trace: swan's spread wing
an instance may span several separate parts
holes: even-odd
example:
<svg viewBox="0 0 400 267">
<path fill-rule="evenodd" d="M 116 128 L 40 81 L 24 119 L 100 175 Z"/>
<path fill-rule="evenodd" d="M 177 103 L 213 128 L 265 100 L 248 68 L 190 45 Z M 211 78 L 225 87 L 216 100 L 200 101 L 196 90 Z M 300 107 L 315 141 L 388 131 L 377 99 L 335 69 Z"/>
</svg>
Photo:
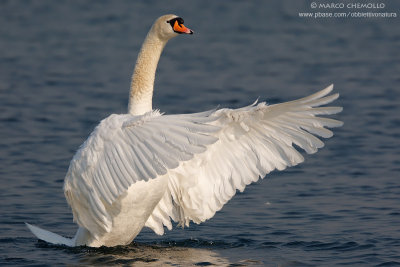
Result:
<svg viewBox="0 0 400 267">
<path fill-rule="evenodd" d="M 100 123 L 78 151 L 72 160 L 65 180 L 64 191 L 68 202 L 72 209 L 75 221 L 87 229 L 96 237 L 101 233 L 109 232 L 112 222 L 112 217 L 107 208 L 111 206 L 117 198 L 124 194 L 130 185 L 138 181 L 147 180 L 166 174 L 168 170 L 174 169 L 182 162 L 192 159 L 194 155 L 205 151 L 207 146 L 217 141 L 217 138 L 209 134 L 221 129 L 209 123 L 217 118 L 208 117 L 213 111 L 187 115 L 173 115 L 163 116 L 156 112 L 148 113 L 142 116 L 122 115 L 111 115 Z"/>
<path fill-rule="evenodd" d="M 163 234 L 163 225 L 171 229 L 170 217 L 182 225 L 188 225 L 190 220 L 199 223 L 212 217 L 229 200 L 235 195 L 236 190 L 243 191 L 246 185 L 256 181 L 275 169 L 282 170 L 289 166 L 293 166 L 303 161 L 303 156 L 293 147 L 293 143 L 308 153 L 314 153 L 325 144 L 314 135 L 326 138 L 332 137 L 333 133 L 324 127 L 337 127 L 343 125 L 340 121 L 316 116 L 334 114 L 339 112 L 343 109 L 339 107 L 319 107 L 335 100 L 340 95 L 334 94 L 327 96 L 332 90 L 333 85 L 313 95 L 294 101 L 269 106 L 264 103 L 234 110 L 228 109 L 217 110 L 214 114 L 218 119 L 211 123 L 222 128 L 215 135 L 219 140 L 209 147 L 205 153 L 197 155 L 191 160 L 183 163 L 179 168 L 169 171 L 170 183 L 167 191 L 145 224 L 159 234 Z"/>
</svg>

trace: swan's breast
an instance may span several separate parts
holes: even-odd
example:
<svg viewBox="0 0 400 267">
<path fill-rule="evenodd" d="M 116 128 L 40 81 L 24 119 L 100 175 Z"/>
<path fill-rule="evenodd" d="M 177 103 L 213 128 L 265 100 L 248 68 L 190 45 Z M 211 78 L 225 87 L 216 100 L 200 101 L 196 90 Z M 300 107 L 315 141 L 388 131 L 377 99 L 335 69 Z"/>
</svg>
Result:
<svg viewBox="0 0 400 267">
<path fill-rule="evenodd" d="M 93 240 L 92 243 L 86 245 L 98 247 L 103 245 L 106 246 L 125 245 L 131 243 L 133 239 L 137 236 L 144 226 L 147 220 L 164 194 L 168 184 L 168 177 L 164 175 L 148 181 L 139 181 L 129 187 L 126 193 L 114 202 L 112 206 L 108 206 L 107 210 L 113 217 L 113 224 L 110 232 L 106 233 L 97 240 Z"/>
</svg>

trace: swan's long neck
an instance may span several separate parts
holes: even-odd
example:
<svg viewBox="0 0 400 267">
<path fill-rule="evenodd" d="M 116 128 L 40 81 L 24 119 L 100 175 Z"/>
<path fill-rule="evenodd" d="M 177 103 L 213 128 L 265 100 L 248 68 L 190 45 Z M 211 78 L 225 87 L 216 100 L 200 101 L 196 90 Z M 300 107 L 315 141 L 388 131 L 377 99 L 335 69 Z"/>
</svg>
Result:
<svg viewBox="0 0 400 267">
<path fill-rule="evenodd" d="M 143 44 L 137 60 L 132 78 L 131 85 L 128 112 L 134 115 L 141 115 L 152 110 L 152 100 L 154 83 L 156 70 L 159 59 L 163 49 L 167 41 L 160 40 L 157 35 L 153 30 L 150 30 Z"/>
</svg>

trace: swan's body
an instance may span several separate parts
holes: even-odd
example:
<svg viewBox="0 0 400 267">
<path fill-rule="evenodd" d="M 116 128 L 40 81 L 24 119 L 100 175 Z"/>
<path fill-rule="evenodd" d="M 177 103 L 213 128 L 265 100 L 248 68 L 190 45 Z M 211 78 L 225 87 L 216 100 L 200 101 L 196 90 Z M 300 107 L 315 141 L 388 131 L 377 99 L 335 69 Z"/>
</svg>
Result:
<svg viewBox="0 0 400 267">
<path fill-rule="evenodd" d="M 152 100 L 154 80 L 158 60 L 167 41 L 180 33 L 193 33 L 182 24 L 183 20 L 173 15 L 166 15 L 159 18 L 153 25 L 145 40 L 138 58 L 132 80 L 128 114 L 111 115 L 100 123 L 72 159 L 64 184 L 65 195 L 73 211 L 74 219 L 80 226 L 74 238 L 68 239 L 31 225 L 27 225 L 38 238 L 51 243 L 68 245 L 109 246 L 129 244 L 145 225 L 162 235 L 165 227 L 172 229 L 171 219 L 187 226 L 191 220 L 198 224 L 210 218 L 238 191 L 243 191 L 246 186 L 275 169 L 282 170 L 289 166 L 293 166 L 303 161 L 303 156 L 292 147 L 294 143 L 308 153 L 315 153 L 324 144 L 312 134 L 327 138 L 331 137 L 333 132 L 323 127 L 337 127 L 343 124 L 339 121 L 315 116 L 339 113 L 341 107 L 319 107 L 336 99 L 339 94 L 327 95 L 333 90 L 331 86 L 311 96 L 294 101 L 269 106 L 264 103 L 255 104 L 239 109 L 222 109 L 193 114 L 164 115 L 152 110 Z"/>
</svg>

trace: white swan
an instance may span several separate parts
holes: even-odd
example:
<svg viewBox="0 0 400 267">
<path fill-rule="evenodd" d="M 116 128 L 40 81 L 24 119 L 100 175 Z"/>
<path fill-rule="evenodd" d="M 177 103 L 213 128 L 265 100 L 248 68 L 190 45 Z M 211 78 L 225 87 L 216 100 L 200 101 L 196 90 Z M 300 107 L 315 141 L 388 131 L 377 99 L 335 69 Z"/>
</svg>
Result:
<svg viewBox="0 0 400 267">
<path fill-rule="evenodd" d="M 144 42 L 136 63 L 131 85 L 128 114 L 114 114 L 101 121 L 72 159 L 65 179 L 64 192 L 79 228 L 74 238 L 69 239 L 28 224 L 29 229 L 40 239 L 51 243 L 71 246 L 84 245 L 96 247 L 129 244 L 145 225 L 162 235 L 165 227 L 172 229 L 171 219 L 183 226 L 188 226 L 190 221 L 199 223 L 211 218 L 238 190 L 242 192 L 246 186 L 275 169 L 282 170 L 305 160 L 293 146 L 294 143 L 308 153 L 314 153 L 325 144 L 313 134 L 329 139 L 334 133 L 323 127 L 339 127 L 343 122 L 318 116 L 338 113 L 343 109 L 339 107 L 319 107 L 338 99 L 338 94 L 327 95 L 332 91 L 332 85 L 313 95 L 294 101 L 272 105 L 257 103 L 238 109 L 222 109 L 193 114 L 164 115 L 152 109 L 152 99 L 155 74 L 160 55 L 167 41 L 181 33 L 192 34 L 191 30 L 185 27 L 181 18 L 174 15 L 165 15 L 155 21 Z"/>
</svg>

